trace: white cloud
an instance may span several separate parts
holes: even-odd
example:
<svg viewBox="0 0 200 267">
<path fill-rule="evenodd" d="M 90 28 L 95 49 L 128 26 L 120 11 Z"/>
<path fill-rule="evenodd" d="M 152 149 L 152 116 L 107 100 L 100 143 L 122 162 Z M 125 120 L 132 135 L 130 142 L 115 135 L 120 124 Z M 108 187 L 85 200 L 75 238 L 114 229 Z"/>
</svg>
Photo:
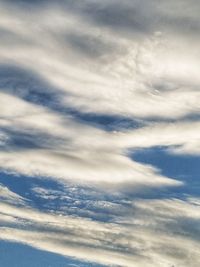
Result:
<svg viewBox="0 0 200 267">
<path fill-rule="evenodd" d="M 169 152 L 185 154 L 189 154 L 198 155 L 200 151 L 200 139 L 198 134 L 200 126 L 199 121 L 190 122 L 189 120 L 184 122 L 168 123 L 154 123 L 153 125 L 147 126 L 125 134 L 119 134 L 119 143 L 123 146 L 128 146 L 134 148 L 145 148 L 157 146 L 164 146 L 169 147 Z"/>
<path fill-rule="evenodd" d="M 10 139 L 15 138 L 15 131 L 20 131 L 22 140 L 27 133 L 35 134 L 27 140 L 35 142 L 32 148 L 11 143 L 11 148 L 0 152 L 0 166 L 5 169 L 12 170 L 28 175 L 36 175 L 52 177 L 78 181 L 83 181 L 103 183 L 107 185 L 112 184 L 126 184 L 141 185 L 157 187 L 163 185 L 179 185 L 180 183 L 168 178 L 162 176 L 155 168 L 137 163 L 129 159 L 122 151 L 129 147 L 129 143 L 121 147 L 123 136 L 118 136 L 114 133 L 108 133 L 105 131 L 73 121 L 72 118 L 54 113 L 45 108 L 24 101 L 12 96 L 1 94 L 3 119 L 2 126 L 6 127 L 14 132 Z M 10 99 L 15 107 L 15 112 L 8 108 L 5 100 Z M 9 140 L 5 146 L 9 147 Z M 46 133 L 46 138 L 41 136 Z M 36 142 L 35 137 L 37 135 L 38 141 Z M 45 140 L 50 138 L 50 142 Z"/>
<path fill-rule="evenodd" d="M 84 260 L 106 264 L 124 266 L 132 266 L 133 262 L 137 267 L 144 266 L 159 266 L 180 265 L 184 267 L 190 265 L 196 267 L 199 263 L 199 241 L 192 238 L 192 233 L 190 227 L 186 230 L 181 229 L 181 222 L 179 228 L 175 226 L 180 217 L 184 222 L 184 218 L 191 221 L 199 219 L 200 213 L 199 207 L 189 202 L 174 199 L 172 200 L 148 201 L 138 201 L 133 204 L 133 210 L 130 209 L 127 215 L 127 223 L 125 216 L 123 221 L 116 223 L 106 223 L 96 222 L 79 217 L 65 216 L 60 216 L 52 214 L 44 213 L 28 208 L 19 208 L 5 204 L 0 204 L 0 210 L 2 214 L 9 217 L 13 217 L 14 228 L 10 227 L 4 227 L 0 234 L 0 238 L 25 243 L 35 247 L 68 256 L 76 257 Z M 181 232 L 185 230 L 185 235 Z"/>
<path fill-rule="evenodd" d="M 131 116 L 146 118 L 150 117 L 169 118 L 178 118 L 195 113 L 199 113 L 199 106 L 198 102 L 199 94 L 198 86 L 199 82 L 198 68 L 199 56 L 198 47 L 194 45 L 191 51 L 188 41 L 183 37 L 175 36 L 178 32 L 172 33 L 164 32 L 158 33 L 159 24 L 154 26 L 155 30 L 141 38 L 136 36 L 131 39 L 121 34 L 117 34 L 109 28 L 89 23 L 85 17 L 79 14 L 65 10 L 49 5 L 48 9 L 33 10 L 30 16 L 26 15 L 25 11 L 16 11 L 13 19 L 13 9 L 4 6 L 0 25 L 3 29 L 16 34 L 23 44 L 12 42 L 12 50 L 7 46 L 7 42 L 0 48 L 0 58 L 2 63 L 9 62 L 37 72 L 50 82 L 57 86 L 62 91 L 67 94 L 63 101 L 67 105 L 85 111 L 91 112 Z M 99 48 L 100 57 L 91 57 L 87 54 L 95 50 L 97 45 L 102 42 L 106 45 Z M 137 5 L 129 5 L 134 11 L 137 7 L 141 12 L 141 7 Z M 159 5 L 162 11 L 166 11 L 166 5 Z M 79 50 L 83 49 L 83 54 L 77 53 L 76 46 Z M 108 48 L 113 45 L 112 54 Z M 75 37 L 71 38 L 72 32 Z M 77 43 L 72 45 L 72 41 Z"/>
</svg>

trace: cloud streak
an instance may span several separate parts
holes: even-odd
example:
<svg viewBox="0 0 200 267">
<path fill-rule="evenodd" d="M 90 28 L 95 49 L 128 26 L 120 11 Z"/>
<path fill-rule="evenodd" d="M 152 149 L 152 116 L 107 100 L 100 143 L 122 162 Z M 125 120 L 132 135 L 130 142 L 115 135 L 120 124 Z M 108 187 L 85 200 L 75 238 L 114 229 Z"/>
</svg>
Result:
<svg viewBox="0 0 200 267">
<path fill-rule="evenodd" d="M 199 206 L 192 203 L 188 203 L 174 199 L 170 201 L 166 200 L 158 201 L 139 201 L 134 203 L 135 209 L 134 216 L 125 217 L 123 217 L 123 222 L 102 223 L 96 222 L 81 218 L 75 218 L 68 216 L 56 216 L 52 214 L 43 213 L 29 208 L 19 208 L 6 204 L 1 204 L 1 224 L 5 216 L 12 217 L 14 213 L 13 226 L 3 228 L 0 237 L 7 240 L 15 241 L 25 243 L 38 248 L 66 255 L 104 264 L 113 264 L 117 266 L 132 266 L 133 261 L 137 267 L 144 266 L 168 266 L 173 263 L 185 266 L 191 264 L 196 267 L 199 263 L 199 239 L 195 240 L 191 237 L 187 238 L 182 235 L 184 230 L 186 236 L 188 229 L 184 229 L 184 225 L 177 228 L 177 223 L 180 217 L 182 223 L 187 219 L 198 226 L 197 221 L 200 217 Z M 168 235 L 168 231 L 173 232 L 173 235 Z M 130 209 L 130 214 L 134 211 Z M 199 227 L 195 229 L 199 232 Z"/>
</svg>

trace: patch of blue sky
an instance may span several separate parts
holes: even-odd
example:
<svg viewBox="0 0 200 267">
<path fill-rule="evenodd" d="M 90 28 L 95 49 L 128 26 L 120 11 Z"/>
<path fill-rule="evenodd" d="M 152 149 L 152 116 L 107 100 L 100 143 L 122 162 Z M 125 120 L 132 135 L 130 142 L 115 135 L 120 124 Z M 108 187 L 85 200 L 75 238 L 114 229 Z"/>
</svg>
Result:
<svg viewBox="0 0 200 267">
<path fill-rule="evenodd" d="M 154 148 L 140 149 L 135 151 L 130 154 L 133 159 L 138 162 L 146 164 L 150 164 L 158 168 L 163 175 L 179 180 L 184 182 L 184 186 L 172 188 L 172 187 L 163 193 L 163 196 L 168 196 L 168 198 L 175 196 L 180 198 L 184 198 L 185 196 L 190 195 L 198 197 L 200 196 L 200 182 L 199 178 L 200 162 L 200 158 L 199 156 L 183 154 L 173 154 L 168 152 L 168 147 L 152 147 Z"/>
<path fill-rule="evenodd" d="M 55 253 L 51 253 L 46 251 L 44 251 L 22 244 L 10 242 L 2 241 L 0 241 L 0 266 L 5 267 L 61 267 L 77 267 L 75 266 L 82 267 L 106 267 L 103 265 L 89 263 L 67 257 L 62 256 Z"/>
<path fill-rule="evenodd" d="M 27 204 L 41 211 L 67 215 L 79 216 L 92 219 L 93 220 L 105 222 L 110 221 L 117 216 L 123 216 L 128 205 L 125 201 L 124 194 L 113 192 L 104 192 L 103 190 L 93 187 L 76 185 L 69 182 L 64 184 L 61 182 L 55 180 L 42 177 L 30 177 L 2 172 L 0 175 L 0 184 L 7 187 L 8 189 L 22 197 L 27 201 Z M 124 207 L 121 209 L 118 207 Z"/>
</svg>

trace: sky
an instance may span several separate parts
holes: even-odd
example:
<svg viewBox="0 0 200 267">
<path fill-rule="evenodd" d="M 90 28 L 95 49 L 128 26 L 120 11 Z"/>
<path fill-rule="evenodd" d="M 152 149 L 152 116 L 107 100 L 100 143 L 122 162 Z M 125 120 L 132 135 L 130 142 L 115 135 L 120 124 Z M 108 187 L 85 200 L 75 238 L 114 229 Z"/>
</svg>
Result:
<svg viewBox="0 0 200 267">
<path fill-rule="evenodd" d="M 5 267 L 172 267 L 200 267 L 200 261 L 200 107 L 199 45 L 200 39 L 200 2 L 196 0 L 122 0 L 31 0 L 0 0 L 0 266 Z"/>
</svg>

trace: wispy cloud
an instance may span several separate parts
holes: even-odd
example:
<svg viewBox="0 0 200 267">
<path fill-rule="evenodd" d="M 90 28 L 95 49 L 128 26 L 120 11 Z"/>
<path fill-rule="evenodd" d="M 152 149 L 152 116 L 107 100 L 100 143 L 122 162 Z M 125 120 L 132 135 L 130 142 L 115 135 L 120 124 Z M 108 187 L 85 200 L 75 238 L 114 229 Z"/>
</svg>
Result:
<svg viewBox="0 0 200 267">
<path fill-rule="evenodd" d="M 134 144 L 130 143 L 123 144 L 124 137 L 128 141 L 129 134 L 124 133 L 120 134 L 116 133 L 110 133 L 75 121 L 68 116 L 63 116 L 51 111 L 46 108 L 26 102 L 15 97 L 5 94 L 1 94 L 3 117 L 2 126 L 14 132 L 10 135 L 11 141 L 11 145 L 9 145 L 9 135 L 4 150 L 0 152 L 0 165 L 5 169 L 14 170 L 21 173 L 31 175 L 44 175 L 71 180 L 72 179 L 94 182 L 106 183 L 106 185 L 114 183 L 128 183 L 158 186 L 163 184 L 170 185 L 180 184 L 174 180 L 161 176 L 155 168 L 137 163 L 131 160 L 123 151 Z M 16 132 L 21 132 L 21 141 L 17 140 L 14 144 L 12 141 L 16 136 Z M 14 110 L 7 108 L 8 98 L 10 103 L 13 101 Z"/>
<path fill-rule="evenodd" d="M 14 213 L 13 227 L 4 227 L 0 237 L 7 240 L 12 240 L 25 243 L 38 248 L 70 256 L 82 258 L 83 260 L 96 261 L 103 264 L 113 264 L 117 266 L 132 266 L 133 262 L 137 266 L 168 266 L 172 263 L 183 266 L 191 265 L 196 267 L 199 263 L 199 239 L 195 237 L 195 233 L 191 234 L 190 229 L 184 226 L 184 221 L 189 220 L 198 232 L 198 222 L 200 215 L 199 210 L 199 206 L 190 202 L 188 203 L 174 199 L 175 200 L 149 201 L 139 201 L 134 203 L 135 208 L 130 209 L 129 214 L 134 212 L 134 216 L 123 217 L 123 222 L 102 223 L 96 222 L 81 218 L 43 213 L 29 208 L 19 208 L 5 204 L 1 204 L 1 213 L 4 214 L 0 221 L 4 220 L 4 216 L 12 217 Z M 177 224 L 177 219 L 179 222 L 179 227 Z"/>
<path fill-rule="evenodd" d="M 22 204 L 25 205 L 25 199 L 17 194 L 13 192 L 6 187 L 0 184 L 0 201 L 6 202 L 8 203 L 22 205 Z"/>
</svg>

